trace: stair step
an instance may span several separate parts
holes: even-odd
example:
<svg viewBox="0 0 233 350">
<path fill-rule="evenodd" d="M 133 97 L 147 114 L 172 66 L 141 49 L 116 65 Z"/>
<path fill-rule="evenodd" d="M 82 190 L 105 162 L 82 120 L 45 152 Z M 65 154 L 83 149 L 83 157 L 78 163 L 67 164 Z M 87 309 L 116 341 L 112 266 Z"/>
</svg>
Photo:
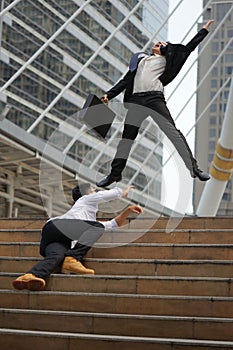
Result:
<svg viewBox="0 0 233 350">
<path fill-rule="evenodd" d="M 164 295 L 121 294 L 117 293 L 101 293 L 67 292 L 56 292 L 50 291 L 36 292 L 5 290 L 0 290 L 1 302 L 1 306 L 7 308 L 24 308 L 35 309 L 40 308 L 45 309 L 56 310 L 59 304 L 59 309 L 63 311 L 80 311 L 97 312 L 120 313 L 130 313 L 154 315 L 192 316 L 203 317 L 224 317 L 226 318 L 233 317 L 233 310 L 232 306 L 233 298 L 229 297 L 190 296 Z"/>
<path fill-rule="evenodd" d="M 192 317 L 162 316 L 128 314 L 117 314 L 59 311 L 43 310 L 7 309 L 2 308 L 0 311 L 0 328 L 15 328 L 20 326 L 20 329 L 30 329 L 36 331 L 67 332 L 74 332 L 92 334 L 125 335 L 151 337 L 187 338 L 207 340 L 233 340 L 233 318 L 214 318 Z M 17 318 L 17 324 L 14 323 Z"/>
<path fill-rule="evenodd" d="M 98 243 L 128 243 L 132 242 L 143 243 L 188 244 L 233 244 L 233 229 L 193 229 L 177 229 L 171 232 L 166 232 L 166 230 L 158 229 L 151 229 L 147 231 L 144 229 L 130 229 L 124 230 L 120 229 L 115 231 L 107 232 L 99 239 Z M 41 229 L 9 229 L 0 229 L 0 242 L 39 242 L 41 235 Z"/>
<path fill-rule="evenodd" d="M 138 229 L 140 228 L 149 230 L 149 228 L 156 229 L 166 229 L 167 231 L 173 229 L 200 229 L 198 230 L 207 229 L 209 230 L 214 229 L 233 229 L 233 217 L 225 217 L 227 216 L 219 217 L 182 217 L 170 218 L 162 217 L 156 218 L 139 216 L 136 220 L 130 220 L 128 227 L 134 229 L 134 228 Z M 0 218 L 0 226 L 3 230 L 5 228 L 28 229 L 40 229 L 46 222 L 47 218 L 36 218 L 27 219 L 23 218 L 12 219 L 6 218 Z M 101 217 L 100 220 L 104 220 Z"/>
<path fill-rule="evenodd" d="M 30 219 L 20 218 L 15 219 L 11 218 L 12 219 L 6 218 L 1 218 L 0 221 L 0 225 L 1 229 L 18 229 L 16 230 L 23 229 L 41 229 L 45 223 L 47 219 L 43 218 L 34 218 Z"/>
<path fill-rule="evenodd" d="M 119 230 L 107 233 L 106 233 L 99 239 L 98 243 L 128 243 L 132 242 L 139 243 L 153 243 L 176 244 L 233 244 L 233 229 L 211 229 L 196 230 L 184 229 L 177 229 L 171 232 L 166 232 L 165 230 L 157 229 L 149 229 L 146 233 L 145 230 L 135 229 L 128 229 L 127 231 Z"/>
<path fill-rule="evenodd" d="M 17 350 L 27 350 L 32 348 L 36 350 L 44 347 L 48 350 L 72 350 L 83 347 L 87 350 L 93 350 L 93 348 L 98 350 L 117 349 L 121 348 L 121 350 L 172 350 L 177 349 L 182 350 L 203 349 L 208 350 L 216 348 L 221 350 L 233 348 L 233 342 L 227 341 L 212 341 L 188 339 L 162 338 L 142 337 L 124 336 L 100 335 L 82 334 L 84 333 L 53 332 L 24 330 L 0 329 L 0 345 L 5 348 L 13 348 L 17 347 Z"/>
<path fill-rule="evenodd" d="M 166 229 L 167 231 L 177 229 L 200 229 L 198 230 L 207 229 L 209 230 L 214 229 L 233 229 L 233 217 L 229 217 L 225 216 L 221 217 L 186 217 L 162 218 L 151 220 L 152 226 L 151 224 L 150 228 L 155 229 Z M 143 221 L 144 219 L 139 217 L 137 220 L 132 221 L 130 225 L 138 228 L 141 226 L 143 228 L 148 227 L 149 221 L 146 219 L 144 224 Z"/>
<path fill-rule="evenodd" d="M 132 243 L 125 246 L 115 247 L 111 244 L 105 244 L 103 249 L 102 245 L 97 243 L 87 254 L 87 257 L 98 258 L 125 258 L 125 257 L 133 259 L 152 259 L 156 257 L 158 259 L 178 259 L 182 256 L 182 259 L 205 259 L 214 260 L 216 259 L 233 260 L 233 245 L 229 244 L 216 245 L 200 244 L 191 245 L 179 244 L 174 245 L 172 244 L 160 244 Z M 0 242 L 0 255 L 5 256 L 18 256 L 20 257 L 25 256 L 39 256 L 39 243 L 33 242 L 18 242 L 8 243 Z"/>
<path fill-rule="evenodd" d="M 109 274 L 113 275 L 117 273 L 123 275 L 128 274 L 133 275 L 172 276 L 187 276 L 206 277 L 204 276 L 213 277 L 227 277 L 232 276 L 233 266 L 233 260 L 181 260 L 159 259 L 120 259 L 88 258 L 84 261 L 86 266 L 95 269 L 96 273 L 101 274 Z"/>
<path fill-rule="evenodd" d="M 37 229 L 31 230 L 25 230 L 21 231 L 18 229 L 0 229 L 0 242 L 8 242 L 6 243 L 13 242 L 39 242 L 41 237 L 41 231 L 40 229 L 36 230 Z"/>
<path fill-rule="evenodd" d="M 162 244 L 140 243 L 132 243 L 126 246 L 114 247 L 110 244 L 105 244 L 105 247 L 103 248 L 97 244 L 87 253 L 87 257 L 98 258 L 125 258 L 127 255 L 127 258 L 136 259 L 153 258 L 162 259 L 178 259 L 182 256 L 182 259 L 208 259 L 213 260 L 218 259 L 233 260 L 233 245 L 229 244 L 216 245 L 202 244 L 191 244 L 193 245 L 179 244 L 174 245 L 172 244 Z"/>
<path fill-rule="evenodd" d="M 55 274 L 48 278 L 47 281 L 46 290 L 56 291 L 73 292 L 107 293 L 138 294 L 183 295 L 216 296 L 222 296 L 233 297 L 233 279 L 225 278 L 176 277 L 122 276 L 118 275 L 114 276 L 103 275 L 105 276 L 67 275 Z M 19 274 L 0 273 L 0 288 L 3 289 L 13 288 L 12 282 Z"/>
<path fill-rule="evenodd" d="M 133 275 L 156 276 L 169 276 L 212 277 L 218 277 L 227 278 L 232 275 L 233 267 L 233 260 L 186 260 L 142 259 L 115 259 L 87 258 L 85 261 L 85 266 L 95 269 L 97 275 L 107 274 L 108 275 Z M 42 258 L 24 257 L 18 257 L 0 256 L 0 271 L 5 272 L 14 272 L 20 274 L 27 272 L 32 266 L 38 262 Z"/>
</svg>

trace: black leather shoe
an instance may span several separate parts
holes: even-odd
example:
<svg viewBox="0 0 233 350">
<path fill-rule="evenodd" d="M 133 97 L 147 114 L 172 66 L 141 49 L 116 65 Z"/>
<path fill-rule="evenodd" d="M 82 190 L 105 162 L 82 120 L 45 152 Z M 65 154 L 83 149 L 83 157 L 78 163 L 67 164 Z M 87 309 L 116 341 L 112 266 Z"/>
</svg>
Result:
<svg viewBox="0 0 233 350">
<path fill-rule="evenodd" d="M 193 178 L 198 177 L 200 181 L 208 181 L 210 178 L 209 174 L 197 168 L 195 169 L 193 169 L 193 173 L 191 175 Z"/>
<path fill-rule="evenodd" d="M 114 176 L 110 174 L 111 175 L 109 175 L 98 182 L 95 184 L 99 187 L 106 187 L 110 185 L 114 182 L 119 182 L 122 178 L 122 176 L 121 175 L 117 176 Z"/>
</svg>

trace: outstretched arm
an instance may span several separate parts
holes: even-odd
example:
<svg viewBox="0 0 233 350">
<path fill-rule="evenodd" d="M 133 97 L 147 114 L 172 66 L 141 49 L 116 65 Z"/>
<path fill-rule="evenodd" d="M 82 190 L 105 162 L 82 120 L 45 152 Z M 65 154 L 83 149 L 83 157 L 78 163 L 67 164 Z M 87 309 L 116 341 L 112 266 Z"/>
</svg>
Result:
<svg viewBox="0 0 233 350">
<path fill-rule="evenodd" d="M 129 70 L 122 79 L 115 85 L 109 90 L 106 93 L 102 98 L 102 100 L 105 104 L 106 103 L 110 100 L 118 95 L 123 91 L 124 91 L 128 83 L 131 73 Z"/>
<path fill-rule="evenodd" d="M 134 213 L 138 215 L 142 213 L 143 212 L 142 208 L 138 205 L 133 205 L 128 207 L 124 210 L 116 217 L 115 216 L 115 220 L 118 226 L 122 226 L 126 224 L 127 224 L 127 219 L 131 213 Z"/>
<path fill-rule="evenodd" d="M 117 187 L 114 188 L 109 190 L 103 190 L 83 196 L 83 199 L 81 200 L 85 201 L 86 205 L 96 205 L 117 199 L 122 197 L 123 198 L 127 198 L 129 194 L 130 190 L 135 188 L 135 186 L 131 185 L 129 186 L 128 186 L 123 190 Z"/>
<path fill-rule="evenodd" d="M 209 20 L 203 27 L 186 46 L 187 47 L 188 47 L 190 51 L 193 51 L 200 43 L 208 34 L 208 29 L 211 24 L 211 23 L 215 22 L 213 20 Z"/>
</svg>

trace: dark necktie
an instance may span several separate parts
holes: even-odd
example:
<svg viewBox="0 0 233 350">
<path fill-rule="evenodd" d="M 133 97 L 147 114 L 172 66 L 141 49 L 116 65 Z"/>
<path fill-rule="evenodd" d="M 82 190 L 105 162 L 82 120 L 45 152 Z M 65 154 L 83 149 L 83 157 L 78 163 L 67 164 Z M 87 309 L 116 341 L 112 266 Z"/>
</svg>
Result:
<svg viewBox="0 0 233 350">
<path fill-rule="evenodd" d="M 131 72 L 132 72 L 137 69 L 137 64 L 138 66 L 139 59 L 144 57 L 149 54 L 145 53 L 147 52 L 138 52 L 136 53 L 132 56 L 132 57 L 130 61 L 129 68 Z"/>
</svg>

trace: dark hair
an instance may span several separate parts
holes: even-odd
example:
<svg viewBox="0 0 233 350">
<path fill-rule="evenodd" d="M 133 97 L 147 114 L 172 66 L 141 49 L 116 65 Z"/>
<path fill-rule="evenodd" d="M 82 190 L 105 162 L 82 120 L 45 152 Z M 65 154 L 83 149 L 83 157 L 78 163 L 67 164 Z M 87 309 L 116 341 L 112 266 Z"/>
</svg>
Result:
<svg viewBox="0 0 233 350">
<path fill-rule="evenodd" d="M 90 183 L 83 183 L 79 185 L 78 185 L 72 189 L 72 197 L 74 201 L 75 202 L 84 195 L 88 193 L 86 192 L 90 189 L 91 185 Z"/>
</svg>

